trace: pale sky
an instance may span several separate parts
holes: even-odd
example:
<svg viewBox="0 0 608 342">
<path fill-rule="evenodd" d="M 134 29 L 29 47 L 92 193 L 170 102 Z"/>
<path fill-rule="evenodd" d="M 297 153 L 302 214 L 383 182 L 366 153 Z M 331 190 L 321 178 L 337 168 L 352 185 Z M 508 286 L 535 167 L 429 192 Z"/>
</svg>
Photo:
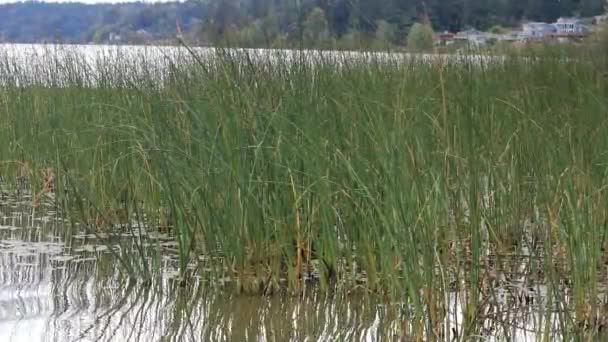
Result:
<svg viewBox="0 0 608 342">
<path fill-rule="evenodd" d="M 135 2 L 169 2 L 170 0 L 169 1 L 165 0 L 45 0 L 41 2 L 78 2 L 91 4 L 96 3 L 114 3 Z M 20 2 L 19 0 L 0 0 L 0 4 Z"/>
</svg>

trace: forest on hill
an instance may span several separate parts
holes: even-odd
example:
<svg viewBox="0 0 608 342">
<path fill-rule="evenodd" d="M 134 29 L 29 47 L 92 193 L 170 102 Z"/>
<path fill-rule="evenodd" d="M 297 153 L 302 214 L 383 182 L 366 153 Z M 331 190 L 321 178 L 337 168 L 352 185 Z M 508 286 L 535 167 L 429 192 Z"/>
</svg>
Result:
<svg viewBox="0 0 608 342">
<path fill-rule="evenodd" d="M 346 0 L 190 0 L 183 2 L 101 4 L 25 2 L 0 5 L 0 42 L 17 42 L 24 43 L 58 41 L 68 43 L 136 43 L 172 41 L 180 31 L 191 43 L 206 45 L 224 42 L 235 45 L 250 46 L 282 46 L 291 44 L 322 45 L 350 44 L 365 42 L 384 42 L 388 44 L 404 44 L 409 30 L 415 22 L 427 22 L 437 31 L 458 31 L 468 28 L 487 30 L 494 26 L 515 27 L 526 21 L 553 21 L 558 18 L 573 16 L 588 17 L 603 13 L 606 0 Z"/>
</svg>

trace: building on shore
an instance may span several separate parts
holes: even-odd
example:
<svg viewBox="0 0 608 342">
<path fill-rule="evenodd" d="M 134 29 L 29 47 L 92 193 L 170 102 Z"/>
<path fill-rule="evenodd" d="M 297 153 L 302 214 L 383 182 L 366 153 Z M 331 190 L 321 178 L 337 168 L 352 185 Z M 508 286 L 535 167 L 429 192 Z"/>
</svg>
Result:
<svg viewBox="0 0 608 342">
<path fill-rule="evenodd" d="M 593 19 L 593 23 L 596 25 L 599 25 L 608 24 L 608 14 L 604 14 L 604 15 L 595 16 Z"/>
<path fill-rule="evenodd" d="M 556 26 L 552 24 L 541 22 L 530 22 L 522 25 L 522 31 L 520 35 L 521 39 L 534 40 L 543 40 L 551 38 L 557 34 L 558 30 Z"/>
<path fill-rule="evenodd" d="M 554 24 L 557 30 L 557 36 L 566 36 L 570 35 L 577 36 L 583 36 L 588 34 L 589 30 L 586 25 L 582 23 L 581 19 L 575 18 L 559 18 L 555 24 Z"/>
<path fill-rule="evenodd" d="M 469 30 L 463 31 L 457 33 L 454 37 L 454 41 L 458 41 L 465 42 L 472 45 L 478 46 L 486 44 L 490 38 L 491 34 L 473 29 Z"/>
</svg>

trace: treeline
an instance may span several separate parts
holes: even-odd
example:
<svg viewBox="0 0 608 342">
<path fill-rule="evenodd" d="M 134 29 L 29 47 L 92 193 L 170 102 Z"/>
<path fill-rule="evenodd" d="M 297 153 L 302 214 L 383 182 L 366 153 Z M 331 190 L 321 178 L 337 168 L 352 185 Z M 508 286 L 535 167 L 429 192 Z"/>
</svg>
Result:
<svg viewBox="0 0 608 342">
<path fill-rule="evenodd" d="M 207 41 L 217 40 L 255 45 L 281 45 L 287 42 L 318 46 L 323 45 L 341 46 L 374 44 L 379 45 L 406 45 L 408 34 L 413 25 L 418 22 L 430 24 L 435 31 L 446 31 L 455 32 L 470 28 L 485 30 L 498 26 L 507 27 L 517 27 L 524 21 L 540 21 L 551 22 L 561 17 L 588 17 L 598 15 L 604 12 L 605 0 L 303 0 L 297 1 L 271 0 L 207 0 L 206 7 L 207 11 L 203 35 Z"/>
<path fill-rule="evenodd" d="M 200 31 L 202 15 L 205 11 L 202 3 L 197 1 L 158 3 L 87 4 L 77 3 L 50 3 L 29 1 L 21 3 L 0 4 L 0 42 L 32 43 L 36 42 L 95 43 L 106 43 L 113 39 L 118 43 L 142 43 L 146 41 L 157 41 L 175 38 L 178 24 L 184 32 L 193 32 Z"/>
<path fill-rule="evenodd" d="M 319 46 L 341 46 L 375 44 L 405 44 L 407 35 L 414 22 L 428 22 L 435 31 L 458 31 L 468 28 L 485 30 L 497 25 L 508 27 L 518 26 L 522 21 L 553 21 L 562 16 L 576 16 L 587 17 L 603 13 L 605 0 L 195 0 L 180 3 L 137 3 L 88 5 L 75 3 L 55 3 L 31 2 L 0 5 L 0 41 L 23 42 L 57 41 L 83 43 L 160 41 L 174 39 L 179 29 L 192 43 L 207 44 L 225 43 L 244 46 L 280 46 L 301 44 Z"/>
</svg>

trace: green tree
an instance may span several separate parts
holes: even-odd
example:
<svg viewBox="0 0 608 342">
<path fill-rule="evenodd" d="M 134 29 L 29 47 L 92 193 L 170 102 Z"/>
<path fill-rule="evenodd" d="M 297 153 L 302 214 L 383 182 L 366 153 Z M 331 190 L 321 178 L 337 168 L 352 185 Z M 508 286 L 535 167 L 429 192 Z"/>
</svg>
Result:
<svg viewBox="0 0 608 342">
<path fill-rule="evenodd" d="M 303 24 L 304 28 L 304 40 L 307 45 L 318 45 L 324 43 L 329 37 L 329 27 L 327 19 L 324 11 L 319 7 L 315 7 L 310 13 Z"/>
<path fill-rule="evenodd" d="M 407 47 L 410 49 L 419 51 L 432 49 L 434 41 L 434 31 L 430 25 L 426 24 L 415 23 L 411 28 L 407 38 Z"/>
<path fill-rule="evenodd" d="M 378 49 L 386 49 L 390 48 L 394 40 L 395 30 L 393 25 L 384 20 L 380 20 L 377 22 L 377 26 L 375 34 L 374 47 Z"/>
<path fill-rule="evenodd" d="M 266 36 L 263 27 L 263 23 L 261 19 L 253 21 L 248 25 L 243 28 L 240 33 L 240 38 L 241 42 L 248 46 L 254 47 L 259 46 L 267 46 L 269 41 Z"/>
<path fill-rule="evenodd" d="M 580 5 L 579 12 L 580 10 L 580 15 L 586 17 L 596 15 L 601 12 L 603 11 L 605 3 L 601 0 L 581 0 Z"/>
<path fill-rule="evenodd" d="M 281 49 L 283 48 L 287 48 L 289 47 L 289 43 L 288 36 L 285 34 L 278 34 L 274 39 L 271 44 L 271 48 Z"/>
<path fill-rule="evenodd" d="M 362 48 L 364 44 L 363 39 L 360 32 L 356 30 L 351 30 L 342 36 L 339 41 L 338 44 L 341 49 L 356 50 Z"/>
<path fill-rule="evenodd" d="M 506 29 L 500 25 L 494 25 L 487 31 L 494 34 L 502 34 L 506 32 Z"/>
<path fill-rule="evenodd" d="M 523 21 L 553 21 L 559 17 L 599 15 L 605 10 L 606 0 L 302 0 L 295 1 L 279 0 L 186 0 L 182 2 L 150 3 L 145 2 L 89 5 L 74 3 L 49 3 L 41 1 L 30 1 L 0 4 L 0 37 L 9 42 L 37 42 L 54 39 L 56 34 L 60 36 L 62 41 L 71 42 L 107 41 L 108 32 L 119 34 L 125 39 L 129 37 L 141 38 L 133 33 L 143 29 L 150 35 L 150 39 L 168 41 L 179 31 L 203 44 L 224 43 L 264 46 L 275 43 L 297 46 L 303 36 L 308 47 L 329 47 L 334 37 L 338 39 L 341 46 L 353 48 L 385 48 L 390 42 L 396 43 L 406 37 L 414 23 L 428 24 L 437 30 L 455 32 L 469 27 L 485 31 L 496 25 L 507 27 L 519 26 Z M 104 33 L 105 28 L 112 28 Z"/>
<path fill-rule="evenodd" d="M 560 8 L 560 2 L 553 0 L 528 0 L 525 15 L 526 19 L 535 20 L 550 22 L 555 20 L 560 17 L 561 13 Z"/>
</svg>

